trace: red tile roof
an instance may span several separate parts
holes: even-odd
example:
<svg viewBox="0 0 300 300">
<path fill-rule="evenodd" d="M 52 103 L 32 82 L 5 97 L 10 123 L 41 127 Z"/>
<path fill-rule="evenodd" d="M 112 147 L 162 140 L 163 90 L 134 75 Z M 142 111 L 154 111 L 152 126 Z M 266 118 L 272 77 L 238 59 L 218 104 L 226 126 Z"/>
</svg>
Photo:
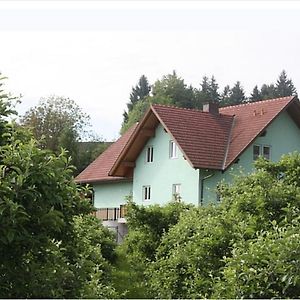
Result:
<svg viewBox="0 0 300 300">
<path fill-rule="evenodd" d="M 299 115 L 300 113 L 300 107 L 299 102 L 295 96 L 286 97 L 268 100 L 221 108 L 218 114 L 214 114 L 197 110 L 172 107 L 173 106 L 154 105 L 150 108 L 141 121 L 138 126 L 134 126 L 129 130 L 116 142 L 112 145 L 81 173 L 74 179 L 78 182 L 91 182 L 115 180 L 124 180 L 126 177 L 110 176 L 108 174 L 117 175 L 125 174 L 117 168 L 123 160 L 128 161 L 129 158 L 134 161 L 139 153 L 137 152 L 136 141 L 140 139 L 144 129 L 154 128 L 160 122 L 177 143 L 184 156 L 194 168 L 200 168 L 224 170 L 228 168 L 243 152 L 254 140 L 280 113 L 286 109 L 293 103 L 293 113 L 288 109 L 294 120 L 296 114 L 300 125 Z M 145 137 L 142 142 L 145 143 Z"/>
<path fill-rule="evenodd" d="M 115 176 L 109 176 L 108 174 L 114 163 L 117 159 L 123 149 L 134 132 L 138 124 L 135 124 L 121 137 L 114 143 L 108 148 L 96 159 L 85 169 L 75 178 L 75 181 L 79 183 L 91 183 L 103 181 L 119 181 L 127 178 Z"/>
<path fill-rule="evenodd" d="M 221 108 L 219 112 L 224 115 L 234 115 L 234 122 L 228 146 L 228 152 L 225 158 L 223 169 L 228 168 L 237 158 L 270 123 L 296 98 L 292 96 L 286 97 L 262 101 L 227 107 Z"/>
<path fill-rule="evenodd" d="M 216 115 L 198 110 L 187 109 L 158 105 L 153 105 L 152 108 L 162 124 L 166 128 L 177 143 L 181 150 L 194 168 L 199 168 L 222 169 L 224 159 L 227 147 L 227 143 L 232 125 L 233 117 L 228 115 Z"/>
</svg>

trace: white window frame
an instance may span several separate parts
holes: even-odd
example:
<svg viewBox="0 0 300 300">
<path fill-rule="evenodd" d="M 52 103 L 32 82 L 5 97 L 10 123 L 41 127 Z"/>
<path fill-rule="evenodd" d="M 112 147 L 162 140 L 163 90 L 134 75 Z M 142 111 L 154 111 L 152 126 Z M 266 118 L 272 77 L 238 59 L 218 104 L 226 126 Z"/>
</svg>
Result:
<svg viewBox="0 0 300 300">
<path fill-rule="evenodd" d="M 176 143 L 174 142 L 176 141 L 170 140 L 169 145 L 169 158 L 172 159 L 177 159 L 178 157 L 178 148 Z"/>
<path fill-rule="evenodd" d="M 181 184 L 179 183 L 175 183 L 177 184 L 172 184 L 172 196 L 173 200 L 178 201 L 182 200 L 181 199 Z"/>
<path fill-rule="evenodd" d="M 177 184 L 173 184 L 172 187 L 172 193 L 173 195 L 177 194 L 180 195 L 181 191 L 181 184 L 179 183 L 175 183 Z"/>
<path fill-rule="evenodd" d="M 255 160 L 259 158 L 260 157 L 262 157 L 266 159 L 267 160 L 271 160 L 271 146 L 266 144 L 254 144 L 253 146 L 253 150 L 252 152 L 253 156 L 253 160 Z M 257 158 L 254 157 L 254 147 L 259 147 L 259 154 Z M 267 148 L 269 149 L 269 157 L 267 158 L 264 154 L 264 149 Z"/>
<path fill-rule="evenodd" d="M 153 156 L 154 158 L 153 151 L 154 153 L 153 146 L 148 146 L 146 149 L 146 153 L 145 162 L 148 163 L 152 163 L 153 161 Z"/>
<path fill-rule="evenodd" d="M 151 199 L 151 187 L 150 185 L 146 185 L 142 187 L 142 197 L 143 201 L 150 201 Z"/>
</svg>

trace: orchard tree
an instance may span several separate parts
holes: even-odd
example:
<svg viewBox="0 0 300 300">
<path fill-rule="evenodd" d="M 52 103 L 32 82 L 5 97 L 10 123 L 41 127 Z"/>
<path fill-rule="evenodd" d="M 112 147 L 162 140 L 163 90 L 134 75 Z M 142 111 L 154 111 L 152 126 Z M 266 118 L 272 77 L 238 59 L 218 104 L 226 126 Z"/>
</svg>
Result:
<svg viewBox="0 0 300 300">
<path fill-rule="evenodd" d="M 61 146 L 65 147 L 66 145 L 65 141 L 79 141 L 87 131 L 86 130 L 89 125 L 90 127 L 89 116 L 83 112 L 81 108 L 77 105 L 75 101 L 68 98 L 56 96 L 49 96 L 51 97 L 41 99 L 39 104 L 27 111 L 21 119 L 21 124 L 31 129 L 35 138 L 39 140 L 43 139 L 43 144 L 46 149 L 49 149 L 55 152 L 60 151 Z"/>
<path fill-rule="evenodd" d="M 0 298 L 103 298 L 114 297 L 114 290 L 111 284 L 110 277 L 111 264 L 114 260 L 114 244 L 112 234 L 100 224 L 95 218 L 90 215 L 93 209 L 89 201 L 84 196 L 91 192 L 85 188 L 77 187 L 73 178 L 73 168 L 64 152 L 56 155 L 46 149 L 42 149 L 28 130 L 13 123 L 8 123 L 6 117 L 10 115 L 11 103 L 7 93 L 2 90 L 0 102 L 1 137 L 0 154 L 0 287 Z"/>
<path fill-rule="evenodd" d="M 150 296 L 158 298 L 294 298 L 299 298 L 300 279 L 298 275 L 300 247 L 298 241 L 299 232 L 300 190 L 300 156 L 298 152 L 292 155 L 286 155 L 278 162 L 274 163 L 261 159 L 256 162 L 257 172 L 244 177 L 238 177 L 233 185 L 220 185 L 222 203 L 217 206 L 209 206 L 193 209 L 181 215 L 177 224 L 171 227 L 162 237 L 156 250 L 155 259 L 148 264 L 145 272 Z"/>
<path fill-rule="evenodd" d="M 38 105 L 28 110 L 22 118 L 21 116 L 21 125 L 32 130 L 34 136 L 40 143 L 43 148 L 51 150 L 55 153 L 59 153 L 61 148 L 67 149 L 69 155 L 72 159 L 72 164 L 76 166 L 75 174 L 81 171 L 90 162 L 89 155 L 80 151 L 78 143 L 82 141 L 83 137 L 90 140 L 92 136 L 89 129 L 90 125 L 90 117 L 82 111 L 75 101 L 68 98 L 56 96 L 51 96 L 47 98 L 42 98 Z M 102 140 L 98 138 L 91 141 L 99 142 Z"/>
</svg>

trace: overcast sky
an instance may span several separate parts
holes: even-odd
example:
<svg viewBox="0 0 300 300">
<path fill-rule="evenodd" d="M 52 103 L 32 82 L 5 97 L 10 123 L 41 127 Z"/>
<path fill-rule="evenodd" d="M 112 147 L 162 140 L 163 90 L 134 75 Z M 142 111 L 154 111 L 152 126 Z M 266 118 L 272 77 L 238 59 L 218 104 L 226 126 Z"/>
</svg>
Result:
<svg viewBox="0 0 300 300">
<path fill-rule="evenodd" d="M 280 72 L 284 69 L 300 91 L 300 2 L 294 1 L 212 1 L 208 2 L 202 1 L 109 1 L 26 1 L 0 1 L 0 70 L 2 74 L 8 76 L 7 87 L 13 94 L 23 94 L 22 103 L 18 109 L 21 114 L 32 106 L 37 104 L 40 98 L 53 94 L 69 97 L 75 100 L 84 111 L 90 115 L 95 132 L 109 140 L 117 138 L 122 120 L 122 113 L 126 106 L 132 86 L 136 84 L 141 75 L 145 74 L 151 83 L 174 70 L 188 83 L 198 88 L 202 77 L 214 75 L 221 88 L 228 84 L 232 85 L 239 79 L 247 93 L 250 93 L 254 85 L 275 82 Z"/>
</svg>

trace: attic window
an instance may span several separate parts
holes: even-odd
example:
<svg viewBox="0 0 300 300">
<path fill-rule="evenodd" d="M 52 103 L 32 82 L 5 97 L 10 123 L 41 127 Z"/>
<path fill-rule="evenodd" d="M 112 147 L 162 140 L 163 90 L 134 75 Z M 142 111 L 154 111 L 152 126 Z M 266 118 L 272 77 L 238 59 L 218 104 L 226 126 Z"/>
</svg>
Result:
<svg viewBox="0 0 300 300">
<path fill-rule="evenodd" d="M 176 143 L 172 140 L 171 139 L 169 146 L 169 157 L 172 159 L 178 158 L 178 149 Z"/>
<path fill-rule="evenodd" d="M 153 162 L 153 146 L 149 146 L 148 148 L 147 146 L 146 155 L 146 162 Z"/>
</svg>

